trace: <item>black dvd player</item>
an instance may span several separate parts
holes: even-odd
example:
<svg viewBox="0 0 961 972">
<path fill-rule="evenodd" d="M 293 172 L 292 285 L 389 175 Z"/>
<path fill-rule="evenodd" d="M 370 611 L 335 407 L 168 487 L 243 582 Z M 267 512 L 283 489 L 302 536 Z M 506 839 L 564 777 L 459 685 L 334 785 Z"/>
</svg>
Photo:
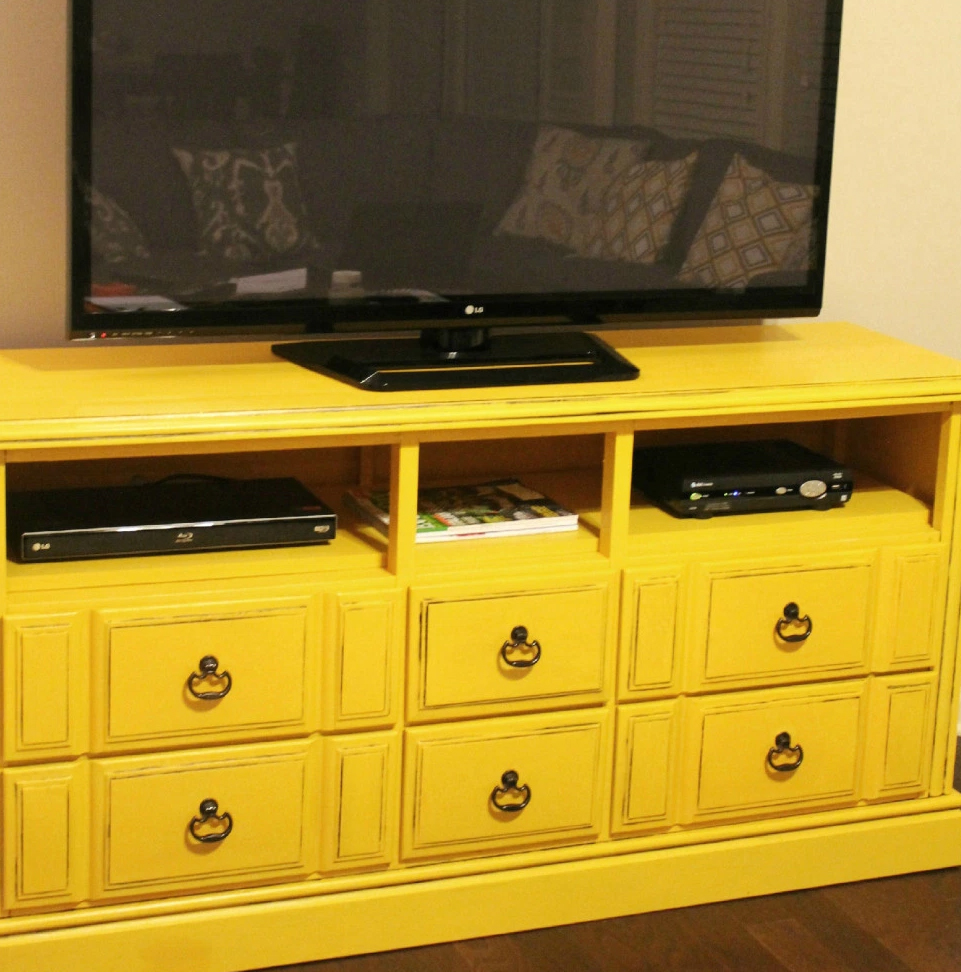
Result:
<svg viewBox="0 0 961 972">
<path fill-rule="evenodd" d="M 789 440 L 772 440 L 725 442 L 644 447 L 635 450 L 633 460 L 633 485 L 658 506 L 679 517 L 710 517 L 716 515 L 795 509 L 826 509 L 843 505 L 850 499 L 854 485 L 853 472 L 845 466 Z"/>
<path fill-rule="evenodd" d="M 315 544 L 328 542 L 336 536 L 336 514 L 294 478 L 242 480 L 188 477 L 172 477 L 155 483 L 129 486 L 89 487 L 9 493 L 7 505 L 7 535 L 9 556 L 17 562 L 32 562 L 130 556 L 176 552 Z"/>
</svg>

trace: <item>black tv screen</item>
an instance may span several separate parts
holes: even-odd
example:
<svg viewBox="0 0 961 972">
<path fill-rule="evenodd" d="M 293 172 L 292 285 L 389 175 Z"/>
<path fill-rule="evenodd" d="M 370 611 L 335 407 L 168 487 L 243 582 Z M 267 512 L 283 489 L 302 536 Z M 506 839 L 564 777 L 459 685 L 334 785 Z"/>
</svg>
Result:
<svg viewBox="0 0 961 972">
<path fill-rule="evenodd" d="M 73 0 L 73 128 L 72 337 L 314 333 L 567 322 L 591 323 L 618 314 L 634 321 L 813 314 L 819 310 L 823 279 L 841 0 L 280 0 Z"/>
</svg>

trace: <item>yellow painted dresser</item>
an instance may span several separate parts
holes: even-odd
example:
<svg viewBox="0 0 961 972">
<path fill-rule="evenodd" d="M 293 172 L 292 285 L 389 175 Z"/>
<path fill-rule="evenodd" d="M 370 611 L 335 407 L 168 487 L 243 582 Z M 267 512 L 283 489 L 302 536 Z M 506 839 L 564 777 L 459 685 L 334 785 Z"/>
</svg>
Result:
<svg viewBox="0 0 961 972">
<path fill-rule="evenodd" d="M 86 968 L 106 972 L 230 972 L 961 864 L 961 797 L 954 790 L 960 561 L 961 364 L 851 325 L 806 324 L 612 332 L 606 337 L 642 371 L 634 383 L 379 395 L 357 390 L 275 359 L 265 344 L 15 350 L 0 356 L 0 492 L 149 481 L 171 475 L 296 476 L 340 512 L 338 535 L 330 545 L 1 566 L 0 969 L 17 972 Z M 790 437 L 854 468 L 857 488 L 845 508 L 684 520 L 670 517 L 631 491 L 632 452 L 638 444 Z M 414 508 L 419 484 L 518 477 L 580 513 L 579 528 L 566 533 L 416 545 Z M 345 488 L 390 487 L 389 537 L 343 510 Z"/>
</svg>

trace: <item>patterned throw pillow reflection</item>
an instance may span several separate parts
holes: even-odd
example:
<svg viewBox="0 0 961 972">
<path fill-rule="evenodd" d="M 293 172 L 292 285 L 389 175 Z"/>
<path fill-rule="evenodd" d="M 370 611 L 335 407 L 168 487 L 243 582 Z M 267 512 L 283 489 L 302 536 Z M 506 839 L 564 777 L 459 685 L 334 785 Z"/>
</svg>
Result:
<svg viewBox="0 0 961 972">
<path fill-rule="evenodd" d="M 758 274 L 781 270 L 807 270 L 811 267 L 812 213 L 816 190 L 815 186 L 779 182 L 736 153 L 693 242 L 679 276 L 686 282 L 714 288 L 741 288 Z"/>
<path fill-rule="evenodd" d="M 259 149 L 190 150 L 175 148 L 173 152 L 191 187 L 193 205 L 198 221 L 201 246 L 207 253 L 230 260 L 248 262 L 266 261 L 280 256 L 300 254 L 316 245 L 306 223 L 306 214 L 299 183 L 295 143 L 286 143 L 273 148 Z"/>
<path fill-rule="evenodd" d="M 92 253 L 95 258 L 111 266 L 150 258 L 150 251 L 146 240 L 129 213 L 110 197 L 99 191 L 96 187 L 91 186 L 86 190 L 90 206 L 90 232 Z"/>
<path fill-rule="evenodd" d="M 643 160 L 650 145 L 647 141 L 622 138 L 592 136 L 558 126 L 544 126 L 539 131 L 521 190 L 499 223 L 495 232 L 545 240 L 584 256 L 591 217 L 598 213 L 604 193 L 623 170 Z"/>
<path fill-rule="evenodd" d="M 657 260 L 668 241 L 675 220 L 688 192 L 697 158 L 696 151 L 684 158 L 636 163 L 620 173 L 604 193 L 599 213 L 591 221 L 591 226 L 583 255 L 601 259 L 650 264 Z"/>
</svg>

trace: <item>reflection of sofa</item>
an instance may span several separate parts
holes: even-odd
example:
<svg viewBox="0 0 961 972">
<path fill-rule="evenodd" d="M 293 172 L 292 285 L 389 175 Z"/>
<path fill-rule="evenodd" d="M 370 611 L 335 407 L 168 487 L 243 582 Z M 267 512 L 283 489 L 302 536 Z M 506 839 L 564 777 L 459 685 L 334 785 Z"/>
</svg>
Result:
<svg viewBox="0 0 961 972">
<path fill-rule="evenodd" d="M 543 292 L 587 289 L 630 291 L 699 285 L 722 286 L 803 281 L 810 253 L 811 164 L 754 146 L 719 140 L 699 142 L 672 139 L 650 129 L 564 131 L 517 122 L 459 117 L 382 116 L 359 119 L 322 118 L 299 121 L 282 130 L 229 132 L 199 121 L 184 127 L 123 119 L 97 122 L 94 187 L 128 215 L 150 253 L 94 255 L 94 282 L 136 281 L 142 288 L 177 296 L 217 289 L 231 278 L 297 266 L 309 267 L 310 290 L 325 294 L 332 269 L 361 269 L 367 288 L 414 287 L 445 292 Z M 297 244 L 229 258 L 198 236 L 198 178 L 209 165 L 208 151 L 240 146 L 252 160 L 292 145 L 296 166 L 283 190 L 300 232 L 277 237 Z M 656 246 L 629 237 L 643 209 L 657 228 Z M 203 220 L 237 204 L 236 193 L 204 211 Z M 740 274 L 723 251 L 739 249 Z M 741 207 L 741 224 L 724 222 Z"/>
</svg>

